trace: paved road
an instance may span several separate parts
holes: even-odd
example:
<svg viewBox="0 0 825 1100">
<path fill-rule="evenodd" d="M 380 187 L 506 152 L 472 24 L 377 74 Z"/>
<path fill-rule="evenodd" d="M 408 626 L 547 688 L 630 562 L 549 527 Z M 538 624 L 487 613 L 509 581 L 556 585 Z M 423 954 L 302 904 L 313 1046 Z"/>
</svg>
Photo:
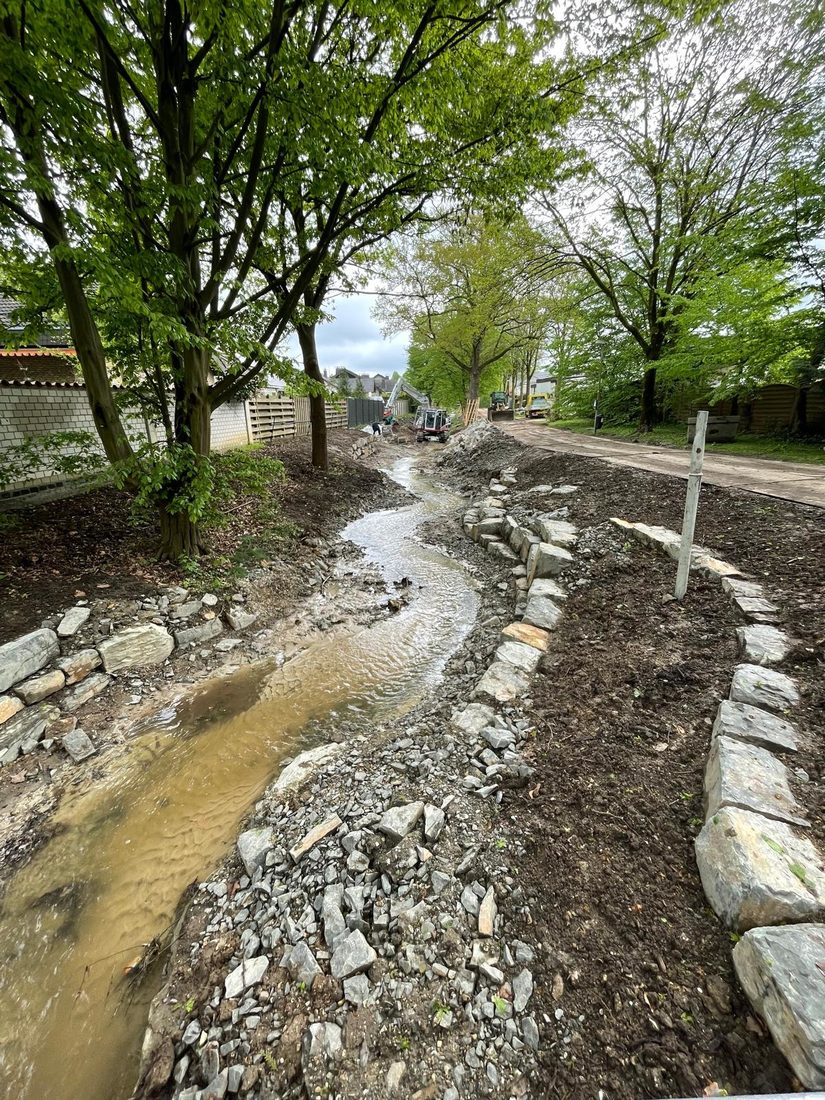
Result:
<svg viewBox="0 0 825 1100">
<path fill-rule="evenodd" d="M 821 466 L 736 456 L 717 455 L 706 453 L 702 479 L 716 485 L 738 488 L 765 495 L 825 508 L 825 466 Z M 656 447 L 558 430 L 523 420 L 511 422 L 499 422 L 498 426 L 526 444 L 549 450 L 598 458 L 614 465 L 632 467 L 687 478 L 690 452 L 664 447 Z"/>
</svg>

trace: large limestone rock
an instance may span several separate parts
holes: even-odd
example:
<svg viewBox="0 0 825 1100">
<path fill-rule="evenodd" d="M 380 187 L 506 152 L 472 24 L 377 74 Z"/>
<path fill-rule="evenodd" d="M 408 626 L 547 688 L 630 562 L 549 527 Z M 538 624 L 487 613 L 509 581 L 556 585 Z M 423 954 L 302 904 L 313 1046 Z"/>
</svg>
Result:
<svg viewBox="0 0 825 1100">
<path fill-rule="evenodd" d="M 86 678 L 68 691 L 62 699 L 63 708 L 71 713 L 78 709 L 107 689 L 112 677 L 104 673 L 97 673 Z"/>
<path fill-rule="evenodd" d="M 708 819 L 724 807 L 738 807 L 793 824 L 809 825 L 789 786 L 787 768 L 771 753 L 757 746 L 725 737 L 717 737 L 713 740 L 705 775 L 705 790 Z"/>
<path fill-rule="evenodd" d="M 502 629 L 501 642 L 514 641 L 534 648 L 542 652 L 546 652 L 549 646 L 550 636 L 547 631 L 523 622 L 515 622 Z"/>
<path fill-rule="evenodd" d="M 479 520 L 477 525 L 479 534 L 491 534 L 497 536 L 501 535 L 502 525 L 502 519 L 495 517 L 489 517 Z"/>
<path fill-rule="evenodd" d="M 340 980 L 365 971 L 369 969 L 377 959 L 377 955 L 360 930 L 355 929 L 346 936 L 338 940 L 332 955 L 330 967 L 332 976 Z"/>
<path fill-rule="evenodd" d="M 424 812 L 424 804 L 421 800 L 392 807 L 385 812 L 378 824 L 378 830 L 398 842 L 405 837 L 416 827 Z"/>
<path fill-rule="evenodd" d="M 545 542 L 554 544 L 569 550 L 574 548 L 578 540 L 578 528 L 573 524 L 563 520 L 548 518 L 538 518 L 537 527 L 542 538 Z"/>
<path fill-rule="evenodd" d="M 9 695 L 2 695 L 0 698 L 0 726 L 16 714 L 23 709 L 23 703 L 19 698 Z"/>
<path fill-rule="evenodd" d="M 62 741 L 62 747 L 76 764 L 97 753 L 93 742 L 80 727 L 63 734 Z"/>
<path fill-rule="evenodd" d="M 521 526 L 516 523 L 514 526 L 507 525 L 506 529 L 502 528 L 502 538 L 506 540 L 514 552 L 520 555 L 522 545 L 526 539 L 530 537 L 532 533 L 527 527 Z"/>
<path fill-rule="evenodd" d="M 495 718 L 495 712 L 489 706 L 475 702 L 471 702 L 461 711 L 453 712 L 451 719 L 453 726 L 472 736 L 477 734 L 484 728 L 492 723 Z"/>
<path fill-rule="evenodd" d="M 502 643 L 496 650 L 495 657 L 496 661 L 504 661 L 527 673 L 534 672 L 542 656 L 541 651 L 532 646 L 516 641 L 509 640 Z"/>
<path fill-rule="evenodd" d="M 740 809 L 722 808 L 709 818 L 695 841 L 696 859 L 705 892 L 714 910 L 727 926 L 739 932 L 762 925 L 777 924 L 814 919 L 825 907 L 825 875 L 820 854 L 808 838 L 796 836 L 788 824 Z"/>
<path fill-rule="evenodd" d="M 545 597 L 552 599 L 557 602 L 562 602 L 567 599 L 568 595 L 567 590 L 561 586 L 558 582 L 551 578 L 535 578 L 529 586 L 529 595 Z"/>
<path fill-rule="evenodd" d="M 778 608 L 768 600 L 760 597 L 734 596 L 734 602 L 736 606 L 744 616 L 754 622 L 761 623 L 774 623 L 779 617 Z"/>
<path fill-rule="evenodd" d="M 341 751 L 341 746 L 333 743 L 319 746 L 305 751 L 293 759 L 281 772 L 275 784 L 275 790 L 284 791 L 299 787 L 308 779 L 324 764 L 336 756 Z"/>
<path fill-rule="evenodd" d="M 15 684 L 30 677 L 59 655 L 59 644 L 57 635 L 52 629 L 40 629 L 0 646 L 0 692 L 3 692 Z"/>
<path fill-rule="evenodd" d="M 476 694 L 487 694 L 499 702 L 509 702 L 520 697 L 526 692 L 529 682 L 527 675 L 511 665 L 502 661 L 495 661 L 486 671 L 476 687 Z"/>
<path fill-rule="evenodd" d="M 274 842 L 274 834 L 271 826 L 247 830 L 240 834 L 237 840 L 237 846 L 238 854 L 250 879 L 257 868 L 264 866 L 267 853 L 272 849 Z"/>
<path fill-rule="evenodd" d="M 782 927 L 764 927 L 748 931 L 736 945 L 733 952 L 734 965 L 740 982 L 751 1002 L 765 1021 L 776 1045 L 788 1060 L 794 1072 L 805 1087 L 811 1089 L 825 1089 L 825 942 L 825 928 L 814 923 Z"/>
<path fill-rule="evenodd" d="M 229 1000 L 239 997 L 241 993 L 260 982 L 268 968 L 270 960 L 265 956 L 259 956 L 244 960 L 225 978 L 225 995 Z"/>
<path fill-rule="evenodd" d="M 758 665 L 768 665 L 778 663 L 785 659 L 792 647 L 791 641 L 786 633 L 773 626 L 765 624 L 755 624 L 737 628 L 737 636 L 741 652 L 746 661 Z"/>
<path fill-rule="evenodd" d="M 523 563 L 527 562 L 531 550 L 534 545 L 538 545 L 541 541 L 540 537 L 530 532 L 523 540 L 518 555 Z"/>
<path fill-rule="evenodd" d="M 562 618 L 562 611 L 550 598 L 533 595 L 531 587 L 523 617 L 523 621 L 529 625 L 549 631 L 555 630 Z"/>
<path fill-rule="evenodd" d="M 782 713 L 799 704 L 799 693 L 795 683 L 791 678 L 774 670 L 749 663 L 737 666 L 734 672 L 730 693 L 731 700 Z"/>
<path fill-rule="evenodd" d="M 245 611 L 241 608 L 228 608 L 226 614 L 227 622 L 233 631 L 237 632 L 241 632 L 256 622 L 259 614 Z"/>
<path fill-rule="evenodd" d="M 573 556 L 568 550 L 547 542 L 541 542 L 534 545 L 531 549 L 527 561 L 527 577 L 529 585 L 537 577 L 554 577 L 560 574 L 572 564 L 574 560 Z"/>
<path fill-rule="evenodd" d="M 96 648 L 89 648 L 77 652 L 69 656 L 62 658 L 56 662 L 58 667 L 65 674 L 67 686 L 80 681 L 101 665 L 101 658 Z"/>
<path fill-rule="evenodd" d="M 174 638 L 177 645 L 183 647 L 191 643 L 200 644 L 210 640 L 223 632 L 223 624 L 220 619 L 214 618 L 186 629 L 175 632 Z"/>
<path fill-rule="evenodd" d="M 517 562 L 519 557 L 512 551 L 508 545 L 501 541 L 495 540 L 486 545 L 488 552 L 496 554 L 501 557 L 506 561 Z"/>
<path fill-rule="evenodd" d="M 166 660 L 174 647 L 174 640 L 165 628 L 155 624 L 144 624 L 126 629 L 100 641 L 98 649 L 107 673 L 159 664 Z"/>
<path fill-rule="evenodd" d="M 57 633 L 59 637 L 64 638 L 72 637 L 85 623 L 89 619 L 91 612 L 89 607 L 76 606 L 68 610 L 63 616 L 57 628 Z"/>
<path fill-rule="evenodd" d="M 16 694 L 21 698 L 26 705 L 31 705 L 40 701 L 62 689 L 65 683 L 65 674 L 59 669 L 52 669 L 17 685 L 15 689 Z"/>
<path fill-rule="evenodd" d="M 748 704 L 723 699 L 718 709 L 712 732 L 713 737 L 723 736 L 749 742 L 771 750 L 793 751 L 797 748 L 798 740 L 795 728 L 785 720 L 770 712 Z"/>
<path fill-rule="evenodd" d="M 751 598 L 762 598 L 764 595 L 764 590 L 761 584 L 738 576 L 730 576 L 722 579 L 722 584 L 723 590 L 734 598 L 738 597 Z"/>
<path fill-rule="evenodd" d="M 24 709 L 0 725 L 0 752 L 4 752 L 15 746 L 25 746 L 23 751 L 30 751 L 43 736 L 47 724 L 59 716 L 59 709 L 46 703 L 41 703 Z"/>
</svg>

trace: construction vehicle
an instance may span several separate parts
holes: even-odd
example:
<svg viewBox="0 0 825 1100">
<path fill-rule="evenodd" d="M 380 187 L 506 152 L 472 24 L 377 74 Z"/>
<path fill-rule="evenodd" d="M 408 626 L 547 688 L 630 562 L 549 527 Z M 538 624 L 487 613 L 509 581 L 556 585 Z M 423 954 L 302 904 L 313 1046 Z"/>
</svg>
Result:
<svg viewBox="0 0 825 1100">
<path fill-rule="evenodd" d="M 514 411 L 512 402 L 509 395 L 503 391 L 494 391 L 490 396 L 488 411 L 488 419 L 492 421 L 514 420 Z"/>
<path fill-rule="evenodd" d="M 448 413 L 445 409 L 426 407 L 421 406 L 418 411 L 415 422 L 416 442 L 424 442 L 434 439 L 441 443 L 446 443 L 449 433 L 451 421 Z"/>
<path fill-rule="evenodd" d="M 385 406 L 385 419 L 393 414 L 393 407 L 400 393 L 404 392 L 414 399 L 418 403 L 420 407 L 425 409 L 430 407 L 430 401 L 427 395 L 418 390 L 405 380 L 403 375 L 396 380 L 396 381 Z"/>
</svg>

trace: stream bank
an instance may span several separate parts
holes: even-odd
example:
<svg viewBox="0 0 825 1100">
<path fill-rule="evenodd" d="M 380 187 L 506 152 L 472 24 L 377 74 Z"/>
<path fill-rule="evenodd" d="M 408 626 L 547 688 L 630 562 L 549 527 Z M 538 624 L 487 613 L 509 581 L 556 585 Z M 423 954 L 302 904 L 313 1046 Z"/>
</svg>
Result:
<svg viewBox="0 0 825 1100">
<path fill-rule="evenodd" d="M 438 698 L 401 720 L 363 732 L 355 722 L 348 748 L 311 768 L 291 789 L 270 788 L 256 808 L 235 856 L 197 890 L 178 941 L 168 985 L 155 1002 L 141 1094 L 197 1100 L 235 1094 L 251 1098 L 322 1096 L 411 1097 L 546 1096 L 593 1100 L 789 1091 L 795 1079 L 739 988 L 731 964 L 729 935 L 707 906 L 696 869 L 692 843 L 702 823 L 702 779 L 713 714 L 736 662 L 735 616 L 717 587 L 697 576 L 684 606 L 671 600 L 673 567 L 621 538 L 608 516 L 674 523 L 684 488 L 667 480 L 536 454 L 497 435 L 472 453 L 452 448 L 438 458 L 438 475 L 468 492 L 483 493 L 505 465 L 514 469 L 509 510 L 518 518 L 548 510 L 579 530 L 575 562 L 564 575 L 564 615 L 528 692 L 480 717 L 493 740 L 483 749 L 467 705 L 513 611 L 512 563 L 479 551 L 451 524 L 434 534 L 484 578 L 480 621 L 446 670 Z M 822 710 L 822 621 L 803 612 L 821 583 L 809 554 L 822 533 L 820 516 L 770 509 L 743 495 L 709 493 L 702 538 L 778 589 L 798 644 L 788 662 L 802 689 L 800 776 L 808 806 L 821 806 L 821 768 L 814 735 Z M 486 767 L 499 774 L 502 750 L 514 753 L 508 778 L 481 788 Z M 564 505 L 547 504 L 547 492 L 563 484 Z"/>
<path fill-rule="evenodd" d="M 41 710 L 48 719 L 34 748 L 0 769 L 0 883 L 31 856 L 54 830 L 53 815 L 61 801 L 103 781 L 109 767 L 131 752 L 131 741 L 161 713 L 170 724 L 183 700 L 210 676 L 228 676 L 269 656 L 285 661 L 333 628 L 370 621 L 386 585 L 379 572 L 363 565 L 359 549 L 336 538 L 345 524 L 363 512 L 403 501 L 404 491 L 381 474 L 378 455 L 353 461 L 353 433 L 332 432 L 330 472 L 322 475 L 310 465 L 308 440 L 285 440 L 262 452 L 283 462 L 288 478 L 271 486 L 271 500 L 243 499 L 226 527 L 213 534 L 213 553 L 196 573 L 153 559 L 153 528 L 133 519 L 128 495 L 107 487 L 55 504 L 42 505 L 14 517 L 16 526 L 0 541 L 0 593 L 4 607 L 0 643 L 44 628 L 52 639 L 66 615 L 82 619 L 71 634 L 58 639 L 61 652 L 33 678 L 56 679 L 40 702 L 15 714 L 17 687 L 0 695 L 0 741 L 10 726 Z M 178 646 L 165 661 L 107 674 L 98 647 L 140 624 L 156 624 L 167 646 L 178 631 L 205 636 Z M 95 752 L 83 761 L 68 759 L 61 740 L 74 724 L 83 728 Z M 275 536 L 261 532 L 256 510 L 261 506 L 277 515 Z M 226 576 L 224 563 L 238 556 L 238 576 Z M 395 448 L 383 447 L 385 464 L 391 462 Z M 223 632 L 211 633 L 221 619 Z"/>
<path fill-rule="evenodd" d="M 408 505 L 367 514 L 349 525 L 341 542 L 326 547 L 320 588 L 277 633 L 268 632 L 270 660 L 225 672 L 135 734 L 124 754 L 109 754 L 113 765 L 61 803 L 55 835 L 7 883 L 0 929 L 4 955 L 0 1028 L 4 1076 L 22 1098 L 56 1093 L 71 1100 L 128 1096 L 135 1078 L 137 1047 L 155 971 L 138 987 L 131 979 L 145 973 L 145 945 L 166 927 L 187 884 L 208 872 L 229 846 L 245 813 L 285 758 L 325 737 L 345 738 L 354 726 L 362 730 L 382 715 L 402 713 L 435 687 L 446 661 L 475 619 L 475 585 L 456 562 L 419 541 L 416 530 L 430 519 L 455 510 L 461 500 L 417 477 L 411 456 L 395 461 L 397 483 L 425 490 Z M 289 658 L 272 652 L 301 624 L 314 627 Z M 343 604 L 351 614 L 334 616 Z"/>
</svg>

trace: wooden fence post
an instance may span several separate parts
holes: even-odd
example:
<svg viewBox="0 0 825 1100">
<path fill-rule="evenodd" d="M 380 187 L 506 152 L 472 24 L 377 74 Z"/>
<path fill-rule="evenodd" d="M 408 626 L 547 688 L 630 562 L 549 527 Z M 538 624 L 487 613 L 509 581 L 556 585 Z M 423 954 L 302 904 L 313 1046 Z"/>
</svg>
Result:
<svg viewBox="0 0 825 1100">
<path fill-rule="evenodd" d="M 683 522 L 675 592 L 676 600 L 682 600 L 688 587 L 694 533 L 700 492 L 708 415 L 708 411 L 700 411 L 697 415 L 693 441 Z"/>
</svg>

